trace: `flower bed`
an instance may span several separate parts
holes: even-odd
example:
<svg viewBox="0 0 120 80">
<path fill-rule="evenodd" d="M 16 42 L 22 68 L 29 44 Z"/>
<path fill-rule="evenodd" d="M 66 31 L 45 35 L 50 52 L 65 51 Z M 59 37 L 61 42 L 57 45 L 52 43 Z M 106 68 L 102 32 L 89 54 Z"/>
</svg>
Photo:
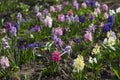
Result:
<svg viewBox="0 0 120 80">
<path fill-rule="evenodd" d="M 76 0 L 70 1 L 53 1 L 46 3 L 43 5 L 36 1 L 32 3 L 32 1 L 28 2 L 28 5 L 22 2 L 8 0 L 7 2 L 3 1 L 0 2 L 1 6 L 0 7 L 1 8 L 0 12 L 6 13 L 7 9 L 8 14 L 1 14 L 2 18 L 0 20 L 1 31 L 0 34 L 1 34 L 0 38 L 1 42 L 0 55 L 0 78 L 4 80 L 10 80 L 8 79 L 17 80 L 41 80 L 39 79 L 46 80 L 89 80 L 87 79 L 93 80 L 98 79 L 102 80 L 107 79 L 120 79 L 120 56 L 119 52 L 120 42 L 120 32 L 119 34 L 120 26 L 120 8 L 116 8 L 116 10 L 111 9 L 107 4 L 102 3 L 92 0 L 87 0 L 80 2 Z M 12 9 L 14 13 L 11 13 L 10 9 Z M 11 3 L 5 6 L 3 6 L 8 3 Z M 6 8 L 9 7 L 10 5 L 10 8 Z"/>
</svg>

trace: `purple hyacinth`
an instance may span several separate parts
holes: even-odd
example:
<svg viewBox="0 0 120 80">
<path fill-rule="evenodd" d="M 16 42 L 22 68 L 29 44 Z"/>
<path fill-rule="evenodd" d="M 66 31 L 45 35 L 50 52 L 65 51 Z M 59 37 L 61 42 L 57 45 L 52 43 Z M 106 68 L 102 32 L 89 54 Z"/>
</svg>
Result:
<svg viewBox="0 0 120 80">
<path fill-rule="evenodd" d="M 106 33 L 111 30 L 114 23 L 114 16 L 110 16 L 108 17 L 108 21 L 103 27 L 103 29 L 102 29 L 104 33 Z"/>
<path fill-rule="evenodd" d="M 69 56 L 72 49 L 71 46 L 67 45 L 69 46 L 67 46 L 62 50 L 65 52 L 69 54 Z"/>
<path fill-rule="evenodd" d="M 77 1 L 75 0 L 73 3 L 74 8 L 77 10 L 78 10 L 79 5 Z"/>
<path fill-rule="evenodd" d="M 109 16 L 108 19 L 108 23 L 111 23 L 112 26 L 114 23 L 114 16 Z"/>
<path fill-rule="evenodd" d="M 53 39 L 55 44 L 57 48 L 61 46 L 62 46 L 62 42 L 61 38 L 59 38 L 55 35 L 53 35 L 52 38 Z"/>
<path fill-rule="evenodd" d="M 47 10 L 49 9 L 44 9 L 43 12 L 43 14 L 47 15 L 49 11 Z"/>
<path fill-rule="evenodd" d="M 89 26 L 88 31 L 93 32 L 95 32 L 95 28 L 96 29 L 94 25 L 92 24 L 90 25 Z"/>
<path fill-rule="evenodd" d="M 17 31 L 15 27 L 11 27 L 9 31 L 9 33 L 13 35 L 13 36 L 17 36 L 16 32 L 17 34 Z"/>
<path fill-rule="evenodd" d="M 75 38 L 73 41 L 76 43 L 80 43 L 82 41 L 78 38 Z"/>
<path fill-rule="evenodd" d="M 79 16 L 79 22 L 85 23 L 85 16 L 83 15 L 81 16 Z"/>
<path fill-rule="evenodd" d="M 39 7 L 36 5 L 34 8 L 34 13 L 38 13 L 39 11 Z"/>
<path fill-rule="evenodd" d="M 95 1 L 93 0 L 85 0 L 85 1 L 87 4 L 88 5 L 92 7 L 96 6 L 95 5 Z"/>
<path fill-rule="evenodd" d="M 102 30 L 105 34 L 106 33 L 110 31 L 112 27 L 111 23 L 107 23 L 103 26 Z"/>
<path fill-rule="evenodd" d="M 5 29 L 9 30 L 12 26 L 12 23 L 8 22 L 5 24 Z"/>
<path fill-rule="evenodd" d="M 94 20 L 94 16 L 95 15 L 91 14 L 90 13 L 89 18 L 90 21 Z"/>
<path fill-rule="evenodd" d="M 40 26 L 39 25 L 35 25 L 35 27 L 32 27 L 30 30 L 31 34 L 33 32 L 39 32 L 40 30 Z"/>
<path fill-rule="evenodd" d="M 35 42 L 30 44 L 26 47 L 29 48 L 34 48 L 38 47 L 38 42 Z"/>
<path fill-rule="evenodd" d="M 63 1 L 62 5 L 65 6 L 67 6 L 68 2 L 64 1 Z"/>
<path fill-rule="evenodd" d="M 19 27 L 18 23 L 16 22 L 14 26 L 18 32 L 18 27 Z"/>
</svg>

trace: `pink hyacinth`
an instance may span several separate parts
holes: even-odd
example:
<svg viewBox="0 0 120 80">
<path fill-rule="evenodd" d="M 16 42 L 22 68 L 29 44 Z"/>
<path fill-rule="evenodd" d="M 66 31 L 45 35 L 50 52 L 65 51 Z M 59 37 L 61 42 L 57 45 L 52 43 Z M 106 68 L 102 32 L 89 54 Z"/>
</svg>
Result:
<svg viewBox="0 0 120 80">
<path fill-rule="evenodd" d="M 55 7 L 54 6 L 50 6 L 50 12 L 55 12 Z"/>
<path fill-rule="evenodd" d="M 87 7 L 87 5 L 84 1 L 82 4 L 82 8 L 86 9 Z"/>
<path fill-rule="evenodd" d="M 51 59 L 57 63 L 59 63 L 61 59 L 60 52 L 58 51 L 54 51 L 52 54 Z"/>
<path fill-rule="evenodd" d="M 58 20 L 62 22 L 66 21 L 65 20 L 65 15 L 63 14 L 59 14 L 58 16 Z"/>
<path fill-rule="evenodd" d="M 3 56 L 2 57 L 0 61 L 0 63 L 3 69 L 5 69 L 9 67 L 10 65 L 9 66 L 9 61 L 7 57 Z"/>
<path fill-rule="evenodd" d="M 109 16 L 107 12 L 104 13 L 104 18 L 107 19 L 108 19 Z"/>
<path fill-rule="evenodd" d="M 54 35 L 59 36 L 63 35 L 63 29 L 59 27 L 57 28 L 55 28 L 53 33 Z"/>
<path fill-rule="evenodd" d="M 103 4 L 102 7 L 103 11 L 108 11 L 108 7 L 107 4 Z"/>
<path fill-rule="evenodd" d="M 86 41 L 89 40 L 87 41 L 92 41 L 92 33 L 90 31 L 86 31 L 85 35 L 84 36 L 84 40 Z"/>
<path fill-rule="evenodd" d="M 98 14 L 100 14 L 101 13 L 100 8 L 95 8 L 94 12 Z"/>
</svg>

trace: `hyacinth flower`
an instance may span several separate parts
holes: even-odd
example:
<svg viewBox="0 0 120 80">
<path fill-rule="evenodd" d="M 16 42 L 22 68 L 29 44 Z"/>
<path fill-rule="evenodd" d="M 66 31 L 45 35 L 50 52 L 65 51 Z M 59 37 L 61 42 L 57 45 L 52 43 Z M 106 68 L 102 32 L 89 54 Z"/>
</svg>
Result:
<svg viewBox="0 0 120 80">
<path fill-rule="evenodd" d="M 92 58 L 90 55 L 89 59 L 89 63 L 93 64 L 94 63 L 98 64 L 97 63 L 97 59 L 96 58 Z"/>
<path fill-rule="evenodd" d="M 35 48 L 39 46 L 39 42 L 35 42 L 30 44 L 26 47 L 29 49 L 30 48 Z"/>
<path fill-rule="evenodd" d="M 25 20 L 20 12 L 18 13 L 17 14 L 17 20 L 23 23 L 25 22 Z"/>
<path fill-rule="evenodd" d="M 58 17 L 58 21 L 63 22 L 65 21 L 65 15 L 63 14 L 59 14 Z"/>
<path fill-rule="evenodd" d="M 114 23 L 114 16 L 109 16 L 108 19 L 108 23 L 111 23 L 112 27 Z"/>
<path fill-rule="evenodd" d="M 92 41 L 92 33 L 90 31 L 86 31 L 86 33 L 84 35 L 84 40 L 87 41 Z"/>
<path fill-rule="evenodd" d="M 11 27 L 9 31 L 10 34 L 14 36 L 17 36 L 17 32 L 16 27 Z"/>
<path fill-rule="evenodd" d="M 76 43 L 80 43 L 82 41 L 78 38 L 75 38 L 73 41 Z"/>
<path fill-rule="evenodd" d="M 33 32 L 39 32 L 40 30 L 40 26 L 39 25 L 35 25 L 35 27 L 32 27 L 30 30 L 31 34 Z"/>
<path fill-rule="evenodd" d="M 36 15 L 39 21 L 40 20 L 42 22 L 44 22 L 44 17 L 43 16 L 39 11 Z"/>
<path fill-rule="evenodd" d="M 46 16 L 46 18 L 44 20 L 45 27 L 46 26 L 50 28 L 52 27 L 52 23 L 53 21 L 51 17 L 50 16 Z"/>
<path fill-rule="evenodd" d="M 49 13 L 48 9 L 44 9 L 43 12 L 43 14 L 48 15 L 48 11 Z"/>
<path fill-rule="evenodd" d="M 84 2 L 81 4 L 82 8 L 86 9 L 87 8 L 87 4 Z"/>
<path fill-rule="evenodd" d="M 104 18 L 107 19 L 108 19 L 109 15 L 106 11 L 104 14 Z"/>
<path fill-rule="evenodd" d="M 19 23 L 18 25 L 17 21 L 14 25 L 15 29 L 16 27 L 17 33 L 18 31 Z"/>
<path fill-rule="evenodd" d="M 96 44 L 92 51 L 92 55 L 95 55 L 100 53 L 100 46 L 97 44 Z"/>
<path fill-rule="evenodd" d="M 10 39 L 6 36 L 3 38 L 2 39 L 2 47 L 3 49 L 7 49 L 10 48 L 8 40 Z"/>
<path fill-rule="evenodd" d="M 86 4 L 92 7 L 96 6 L 95 5 L 95 0 L 85 0 Z"/>
<path fill-rule="evenodd" d="M 111 16 L 116 14 L 115 10 L 111 9 L 110 8 L 109 13 Z"/>
<path fill-rule="evenodd" d="M 7 57 L 3 56 L 2 57 L 0 60 L 0 63 L 3 70 L 4 68 L 4 70 L 10 66 L 9 63 L 9 61 Z"/>
<path fill-rule="evenodd" d="M 101 7 L 100 3 L 97 1 L 95 3 L 95 7 Z"/>
<path fill-rule="evenodd" d="M 73 72 L 78 72 L 83 70 L 85 65 L 83 57 L 84 56 L 78 55 L 76 59 L 74 61 L 73 67 L 74 66 Z"/>
<path fill-rule="evenodd" d="M 12 28 L 12 23 L 8 22 L 4 25 L 4 27 L 6 30 L 10 30 L 11 26 Z"/>
<path fill-rule="evenodd" d="M 55 51 L 52 53 L 51 60 L 57 62 L 55 63 L 59 63 L 61 59 L 60 52 L 59 51 Z"/>
<path fill-rule="evenodd" d="M 56 11 L 59 12 L 62 10 L 62 5 L 57 5 L 55 8 Z"/>
<path fill-rule="evenodd" d="M 54 6 L 50 6 L 50 12 L 55 12 L 55 7 Z"/>
<path fill-rule="evenodd" d="M 63 29 L 59 27 L 58 28 L 52 29 L 52 34 L 58 36 L 64 35 L 63 34 Z"/>
<path fill-rule="evenodd" d="M 96 29 L 94 25 L 92 24 L 88 26 L 90 27 L 87 29 L 89 32 L 95 32 L 95 28 Z"/>
<path fill-rule="evenodd" d="M 68 16 L 73 16 L 73 12 L 74 11 L 70 10 L 67 12 Z"/>
<path fill-rule="evenodd" d="M 38 13 L 39 11 L 39 7 L 36 5 L 34 8 L 34 13 Z"/>
<path fill-rule="evenodd" d="M 68 53 L 70 55 L 72 49 L 70 45 L 66 46 L 63 50 L 63 54 L 62 52 L 61 57 L 64 53 Z"/>
<path fill-rule="evenodd" d="M 74 20 L 74 22 L 79 22 L 79 18 L 78 15 L 75 15 Z"/>
<path fill-rule="evenodd" d="M 117 37 L 116 39 L 116 35 L 115 32 L 111 31 L 110 31 L 108 32 L 107 33 L 107 38 L 104 39 L 103 43 L 109 45 L 107 46 L 111 46 L 115 45 Z"/>
<path fill-rule="evenodd" d="M 100 8 L 95 8 L 94 10 L 94 14 L 95 12 L 98 16 L 101 12 Z"/>
<path fill-rule="evenodd" d="M 108 18 L 108 22 L 103 26 L 102 31 L 105 33 L 109 32 L 111 30 L 114 23 L 114 16 L 109 16 Z"/>
<path fill-rule="evenodd" d="M 83 15 L 81 16 L 79 16 L 79 22 L 85 23 L 85 16 Z"/>
<path fill-rule="evenodd" d="M 73 6 L 77 11 L 79 7 L 79 2 L 78 4 L 77 0 L 74 0 L 73 2 Z"/>
<path fill-rule="evenodd" d="M 94 20 L 94 15 L 93 14 L 89 14 L 89 20 L 92 21 Z"/>
<path fill-rule="evenodd" d="M 17 14 L 17 19 L 21 21 L 22 21 L 23 18 L 21 13 L 19 11 Z"/>
<path fill-rule="evenodd" d="M 102 7 L 103 11 L 107 12 L 108 11 L 108 7 L 107 4 L 103 4 Z"/>
<path fill-rule="evenodd" d="M 63 6 L 67 6 L 68 4 L 68 2 L 67 1 L 63 1 L 62 4 Z"/>
<path fill-rule="evenodd" d="M 72 16 L 66 15 L 65 16 L 65 20 L 69 22 L 73 22 L 71 21 L 75 22 L 75 17 L 71 15 Z"/>
<path fill-rule="evenodd" d="M 120 13 L 120 8 L 119 6 L 116 10 L 116 13 Z"/>
<path fill-rule="evenodd" d="M 52 35 L 52 39 L 53 39 L 55 44 L 57 48 L 61 47 L 63 45 L 62 42 L 61 38 L 59 38 L 55 35 Z"/>
</svg>

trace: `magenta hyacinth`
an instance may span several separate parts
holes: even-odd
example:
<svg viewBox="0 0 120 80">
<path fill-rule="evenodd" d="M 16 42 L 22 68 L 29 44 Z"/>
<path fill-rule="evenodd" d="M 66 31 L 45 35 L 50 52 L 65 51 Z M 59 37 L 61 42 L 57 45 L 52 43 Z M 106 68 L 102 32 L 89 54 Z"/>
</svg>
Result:
<svg viewBox="0 0 120 80">
<path fill-rule="evenodd" d="M 2 67 L 2 69 L 5 69 L 9 67 L 10 65 L 9 66 L 9 61 L 7 57 L 3 56 L 2 57 L 0 61 L 0 63 Z"/>
<path fill-rule="evenodd" d="M 68 13 L 69 16 L 73 16 L 73 11 L 71 10 L 69 10 Z"/>
<path fill-rule="evenodd" d="M 86 31 L 85 35 L 84 36 L 84 40 L 87 41 L 92 41 L 92 33 L 90 31 Z"/>
<path fill-rule="evenodd" d="M 51 59 L 57 63 L 59 63 L 61 59 L 60 52 L 58 51 L 54 51 L 52 54 Z"/>
</svg>

